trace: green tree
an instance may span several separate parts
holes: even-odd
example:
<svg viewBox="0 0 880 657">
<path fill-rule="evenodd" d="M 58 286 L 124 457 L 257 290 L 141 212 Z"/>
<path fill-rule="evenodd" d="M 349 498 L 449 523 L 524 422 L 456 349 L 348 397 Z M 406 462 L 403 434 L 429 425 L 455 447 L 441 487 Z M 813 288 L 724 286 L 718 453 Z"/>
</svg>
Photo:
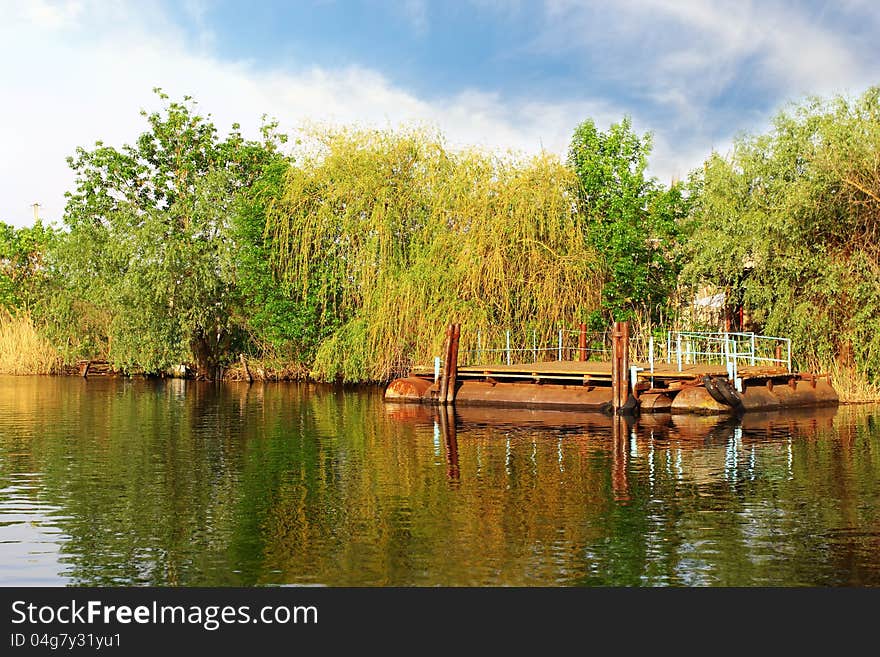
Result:
<svg viewBox="0 0 880 657">
<path fill-rule="evenodd" d="M 57 239 L 58 231 L 54 226 L 46 226 L 39 220 L 31 227 L 19 228 L 0 222 L 0 307 L 12 311 L 19 310 L 32 311 L 44 295 L 44 290 L 49 282 L 50 274 L 46 262 L 47 254 Z"/>
<path fill-rule="evenodd" d="M 311 374 L 316 378 L 348 381 L 387 380 L 416 363 L 427 363 L 442 349 L 444 325 L 453 320 L 463 324 L 461 354 L 477 347 L 478 330 L 482 349 L 502 343 L 509 328 L 515 345 L 555 343 L 557 332 L 597 307 L 596 256 L 586 244 L 571 200 L 575 179 L 570 169 L 552 155 L 526 158 L 447 149 L 441 136 L 423 131 L 329 130 L 312 133 L 312 153 L 299 159 L 283 179 L 283 195 L 270 203 L 264 241 L 272 270 L 289 298 L 284 307 L 296 311 L 292 317 L 314 317 L 313 326 L 299 332 L 317 339 Z"/>
<path fill-rule="evenodd" d="M 108 355 L 118 366 L 158 371 L 179 363 L 194 362 L 202 376 L 212 377 L 223 357 L 241 337 L 238 291 L 235 282 L 235 245 L 230 236 L 230 222 L 241 194 L 258 180 L 267 166 L 283 158 L 278 148 L 284 138 L 274 132 L 275 124 L 264 124 L 262 141 L 244 140 L 236 123 L 223 139 L 210 119 L 196 113 L 192 99 L 186 96 L 182 102 L 169 102 L 167 94 L 155 90 L 165 104 L 162 112 L 142 113 L 150 127 L 134 143 L 118 149 L 98 142 L 93 150 L 79 149 L 68 161 L 76 176 L 76 190 L 69 194 L 64 219 L 71 232 L 58 248 L 58 267 L 74 296 L 107 311 Z"/>
<path fill-rule="evenodd" d="M 688 262 L 683 279 L 692 282 L 710 282 L 741 295 L 746 306 L 765 332 L 790 336 L 802 365 L 816 359 L 828 366 L 835 358 L 853 362 L 877 379 L 880 375 L 880 152 L 880 87 L 871 88 L 859 98 L 809 99 L 780 113 L 767 133 L 738 139 L 729 158 L 713 154 L 694 178 L 692 215 L 697 227 L 688 243 Z"/>
<path fill-rule="evenodd" d="M 327 285 L 324 258 L 311 258 L 310 271 L 312 294 L 285 279 L 273 264 L 274 235 L 266 230 L 266 220 L 273 207 L 283 195 L 285 183 L 292 170 L 289 162 L 279 159 L 266 167 L 262 176 L 242 195 L 233 218 L 232 233 L 236 246 L 237 283 L 241 297 L 243 323 L 247 326 L 254 348 L 262 356 L 276 356 L 288 363 L 304 365 L 311 363 L 319 342 L 337 328 L 342 318 L 332 308 L 324 308 L 321 298 L 313 291 Z"/>
<path fill-rule="evenodd" d="M 569 151 L 569 163 L 577 176 L 579 209 L 583 218 L 586 239 L 604 258 L 605 275 L 601 309 L 592 314 L 594 328 L 604 328 L 609 319 L 630 319 L 639 311 L 655 318 L 666 307 L 679 269 L 675 246 L 680 222 L 686 215 L 686 205 L 680 185 L 664 188 L 645 174 L 652 145 L 650 135 L 637 136 L 633 131 L 628 117 L 613 125 L 606 132 L 600 132 L 592 120 L 585 121 L 575 129 Z"/>
</svg>

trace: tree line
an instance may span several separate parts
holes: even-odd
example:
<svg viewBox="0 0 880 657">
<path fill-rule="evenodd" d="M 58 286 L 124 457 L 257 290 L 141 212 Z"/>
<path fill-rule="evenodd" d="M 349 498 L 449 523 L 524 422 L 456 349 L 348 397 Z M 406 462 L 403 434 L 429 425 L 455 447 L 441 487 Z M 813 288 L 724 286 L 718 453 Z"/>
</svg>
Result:
<svg viewBox="0 0 880 657">
<path fill-rule="evenodd" d="M 159 90 L 162 110 L 143 114 L 147 128 L 132 145 L 80 148 L 67 160 L 75 175 L 60 226 L 40 224 L 18 230 L 0 222 L 0 351 L 16 348 L 4 336 L 2 323 L 23 318 L 58 352 L 58 363 L 104 358 L 123 372 L 161 373 L 187 363 L 203 378 L 214 378 L 243 355 L 286 376 L 337 381 L 381 381 L 439 352 L 445 324 L 453 319 L 492 338 L 509 328 L 523 335 L 552 336 L 557 328 L 583 322 L 600 331 L 615 319 L 634 319 L 645 329 L 685 322 L 695 290 L 709 286 L 724 292 L 728 306 L 746 308 L 756 329 L 793 337 L 799 364 L 847 363 L 871 381 L 880 375 L 880 86 L 855 98 L 807 99 L 778 113 L 767 133 L 738 137 L 730 154 L 713 153 L 686 180 L 666 185 L 648 175 L 651 134 L 638 135 L 627 117 L 603 131 L 588 119 L 575 129 L 565 160 L 546 154 L 524 156 L 448 148 L 440 133 L 422 129 L 310 128 L 291 144 L 275 122 L 264 120 L 258 140 L 245 139 L 237 124 L 224 136 L 189 96 L 175 102 Z"/>
</svg>

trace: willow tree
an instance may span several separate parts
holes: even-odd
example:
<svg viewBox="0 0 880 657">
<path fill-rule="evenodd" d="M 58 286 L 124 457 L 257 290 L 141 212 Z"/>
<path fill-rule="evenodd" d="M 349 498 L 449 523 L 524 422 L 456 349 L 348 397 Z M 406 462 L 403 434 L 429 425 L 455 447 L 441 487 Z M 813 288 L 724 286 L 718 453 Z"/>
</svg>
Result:
<svg viewBox="0 0 880 657">
<path fill-rule="evenodd" d="M 446 323 L 458 320 L 472 337 L 478 328 L 486 345 L 510 328 L 519 342 L 532 332 L 542 338 L 583 318 L 599 304 L 595 254 L 578 227 L 575 203 L 575 178 L 556 157 L 545 155 L 530 158 L 448 150 L 439 136 L 420 131 L 374 131 L 342 130 L 312 134 L 317 147 L 311 158 L 303 158 L 288 172 L 283 193 L 266 220 L 274 271 L 298 299 L 314 299 L 318 322 L 335 327 L 319 344 L 314 363 L 315 374 L 324 379 L 381 380 L 412 361 L 426 362 L 439 351 Z"/>
<path fill-rule="evenodd" d="M 792 336 L 801 362 L 816 359 L 827 364 L 838 358 L 858 365 L 875 378 L 880 378 L 880 87 L 873 87 L 858 98 L 809 99 L 777 115 L 768 133 L 738 139 L 729 158 L 713 154 L 693 181 L 693 217 L 698 226 L 689 244 L 689 263 L 684 274 L 692 281 L 705 280 L 733 289 L 766 332 Z"/>
<path fill-rule="evenodd" d="M 80 147 L 68 161 L 76 176 L 75 191 L 69 194 L 64 219 L 70 232 L 58 251 L 58 266 L 75 297 L 106 314 L 107 354 L 118 366 L 157 371 L 179 363 L 195 363 L 202 376 L 211 377 L 222 358 L 232 348 L 238 328 L 233 243 L 229 238 L 230 221 L 241 193 L 262 175 L 263 169 L 280 157 L 272 124 L 264 126 L 264 141 L 244 140 L 237 125 L 222 139 L 209 116 L 200 116 L 188 96 L 181 102 L 169 102 L 166 95 L 157 90 L 166 107 L 160 112 L 144 113 L 149 128 L 134 144 L 116 148 L 98 142 L 91 151 Z"/>
</svg>

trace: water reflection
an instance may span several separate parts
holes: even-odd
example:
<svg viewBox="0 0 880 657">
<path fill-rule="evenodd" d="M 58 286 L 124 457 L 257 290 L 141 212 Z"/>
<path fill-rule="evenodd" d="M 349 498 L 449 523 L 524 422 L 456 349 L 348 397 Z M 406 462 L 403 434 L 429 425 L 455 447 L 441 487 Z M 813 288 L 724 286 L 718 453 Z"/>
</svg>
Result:
<svg viewBox="0 0 880 657">
<path fill-rule="evenodd" d="M 590 413 L 466 408 L 450 409 L 382 404 L 381 389 L 354 391 L 304 385 L 234 385 L 61 378 L 0 378 L 0 583 L 240 585 L 299 583 L 378 585 L 606 585 L 880 584 L 880 455 L 876 407 L 861 407 L 745 416 L 741 419 L 693 416 L 645 416 L 633 422 Z"/>
<path fill-rule="evenodd" d="M 825 432 L 833 432 L 837 408 L 797 409 L 785 412 L 750 414 L 740 418 L 729 416 L 656 414 L 634 417 L 547 410 L 435 407 L 406 404 L 384 404 L 386 415 L 402 426 L 408 424 L 418 427 L 432 425 L 438 449 L 441 435 L 445 444 L 449 480 L 460 480 L 458 448 L 458 428 L 468 434 L 504 435 L 505 471 L 510 474 L 511 436 L 527 431 L 532 435 L 533 463 L 537 452 L 537 437 L 556 435 L 558 470 L 564 473 L 563 440 L 580 439 L 591 442 L 591 449 L 607 450 L 611 457 L 611 482 L 617 500 L 624 501 L 629 497 L 627 476 L 629 460 L 643 457 L 647 460 L 649 483 L 654 484 L 657 450 L 664 453 L 666 473 L 681 479 L 686 476 L 697 481 L 711 481 L 719 477 L 732 482 L 739 480 L 741 470 L 753 481 L 756 475 L 757 446 L 774 442 L 785 447 L 787 476 L 792 477 L 792 440 Z M 706 462 L 707 458 L 723 456 L 723 467 Z M 877 423 L 869 414 L 867 420 L 872 429 Z M 693 453 L 683 459 L 683 452 L 689 450 Z M 852 436 L 851 426 L 845 429 Z"/>
</svg>

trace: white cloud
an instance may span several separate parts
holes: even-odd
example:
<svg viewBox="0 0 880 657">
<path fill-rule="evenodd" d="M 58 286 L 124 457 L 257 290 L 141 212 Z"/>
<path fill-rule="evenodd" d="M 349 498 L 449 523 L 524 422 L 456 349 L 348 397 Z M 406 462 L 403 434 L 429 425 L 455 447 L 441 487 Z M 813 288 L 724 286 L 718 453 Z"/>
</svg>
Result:
<svg viewBox="0 0 880 657">
<path fill-rule="evenodd" d="M 142 5 L 71 4 L 53 6 L 49 13 L 12 12 L 13 19 L 0 26 L 0 51 L 6 100 L 0 108 L 0 219 L 22 226 L 31 222 L 31 202 L 40 201 L 44 219 L 60 220 L 64 205 L 63 192 L 72 189 L 73 179 L 64 159 L 78 146 L 91 147 L 97 139 L 115 145 L 132 142 L 145 127 L 139 108 L 155 109 L 158 104 L 150 89 L 160 85 L 173 99 L 192 94 L 203 111 L 211 113 L 221 131 L 237 121 L 254 136 L 263 113 L 279 118 L 283 128 L 291 132 L 306 121 L 387 127 L 410 122 L 441 128 L 452 146 L 474 145 L 492 149 L 538 152 L 541 148 L 563 155 L 575 123 L 590 115 L 601 124 L 621 118 L 622 112 L 599 102 L 546 103 L 530 99 L 518 102 L 478 90 L 468 90 L 443 99 L 427 101 L 396 86 L 378 72 L 356 67 L 333 70 L 309 67 L 297 72 L 257 70 L 247 63 L 226 62 L 205 54 L 155 8 Z"/>
<path fill-rule="evenodd" d="M 31 202 L 40 201 L 44 218 L 60 221 L 64 205 L 63 192 L 72 188 L 73 178 L 64 160 L 79 146 L 89 147 L 98 139 L 115 146 L 132 142 L 145 126 L 137 110 L 158 107 L 151 89 L 159 85 L 175 99 L 192 94 L 224 131 L 236 120 L 253 136 L 264 113 L 278 118 L 289 133 L 305 122 L 390 126 L 416 122 L 440 128 L 452 146 L 474 145 L 492 149 L 534 152 L 544 149 L 564 156 L 574 125 L 589 116 L 603 127 L 629 113 L 638 132 L 656 132 L 651 170 L 661 181 L 684 177 L 713 147 L 724 152 L 736 132 L 767 119 L 765 110 L 750 109 L 748 115 L 722 115 L 711 109 L 713 100 L 748 71 L 777 92 L 780 102 L 805 92 L 860 91 L 877 72 L 877 44 L 868 40 L 868 52 L 856 52 L 867 43 L 840 34 L 790 5 L 652 0 L 612 3 L 547 0 L 544 33 L 531 47 L 550 51 L 589 55 L 591 71 L 629 92 L 628 108 L 590 93 L 587 79 L 581 99 L 554 101 L 533 97 L 512 97 L 491 89 L 468 89 L 429 100 L 393 83 L 383 73 L 357 66 L 331 69 L 295 61 L 292 68 L 267 70 L 246 61 L 230 62 L 211 54 L 212 35 L 204 18 L 204 0 L 188 0 L 184 8 L 191 24 L 188 32 L 169 18 L 157 1 L 91 0 L 0 2 L 0 75 L 4 95 L 0 113 L 0 219 L 24 226 L 31 221 Z M 427 5 L 419 0 L 401 6 L 404 18 L 429 30 Z M 843 10 L 870 17 L 872 7 L 851 2 Z M 493 0 L 474 0 L 479 7 L 500 11 Z"/>
<path fill-rule="evenodd" d="M 639 9 L 651 8 L 675 20 L 694 35 L 699 35 L 714 55 L 692 69 L 705 74 L 708 63 L 715 61 L 737 64 L 754 56 L 758 72 L 776 85 L 792 93 L 802 93 L 838 90 L 841 84 L 851 83 L 862 86 L 874 72 L 862 54 L 857 53 L 845 34 L 834 31 L 830 24 L 811 20 L 804 12 L 804 6 L 764 2 L 756 4 L 742 1 L 696 2 L 683 2 L 675 0 L 654 0 L 637 5 Z"/>
<path fill-rule="evenodd" d="M 75 26 L 78 18 L 83 10 L 82 2 L 74 1 L 52 3 L 45 0 L 33 0 L 22 5 L 18 5 L 14 7 L 36 25 L 53 30 L 61 29 Z"/>
<path fill-rule="evenodd" d="M 874 3 L 831 3 L 818 15 L 805 3 L 764 0 L 757 2 L 750 0 L 545 0 L 545 25 L 532 46 L 541 51 L 588 52 L 597 65 L 597 73 L 611 79 L 628 80 L 636 90 L 650 96 L 667 95 L 673 109 L 680 106 L 679 98 L 687 98 L 691 105 L 702 109 L 743 75 L 749 83 L 761 83 L 782 97 L 859 91 L 876 81 L 880 49 L 870 25 L 879 21 Z M 856 28 L 868 42 L 854 38 L 853 32 L 841 29 L 841 24 Z"/>
</svg>

